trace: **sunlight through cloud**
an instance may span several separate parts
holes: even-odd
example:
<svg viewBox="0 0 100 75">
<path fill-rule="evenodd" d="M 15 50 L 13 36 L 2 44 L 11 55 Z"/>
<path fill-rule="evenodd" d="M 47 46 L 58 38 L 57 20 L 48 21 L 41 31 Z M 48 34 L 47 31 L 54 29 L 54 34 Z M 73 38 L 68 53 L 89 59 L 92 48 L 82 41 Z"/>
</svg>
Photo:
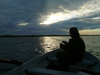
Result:
<svg viewBox="0 0 100 75">
<path fill-rule="evenodd" d="M 47 20 L 42 23 L 40 23 L 41 25 L 46 24 L 47 25 L 57 22 L 61 21 L 68 20 L 77 16 L 76 14 L 78 14 L 74 12 L 68 13 L 59 12 L 55 14 L 51 13 L 52 14 L 48 16 L 48 19 L 45 19 Z M 74 16 L 74 14 L 75 14 L 75 15 Z"/>
<path fill-rule="evenodd" d="M 25 26 L 29 23 L 21 23 L 17 25 Z"/>
<path fill-rule="evenodd" d="M 49 25 L 56 22 L 67 20 L 74 18 L 83 17 L 87 16 L 92 15 L 100 11 L 100 1 L 98 0 L 93 0 L 95 1 L 91 0 L 93 1 L 88 1 L 88 2 L 81 6 L 80 7 L 79 9 L 75 10 L 70 10 L 66 8 L 64 8 L 64 7 L 60 5 L 59 8 L 63 10 L 65 12 L 50 13 L 52 14 L 46 16 L 49 17 L 44 21 L 41 23 L 39 24 L 42 25 Z"/>
<path fill-rule="evenodd" d="M 100 17 L 93 17 L 95 18 L 91 18 L 94 19 L 100 19 Z"/>
<path fill-rule="evenodd" d="M 60 21 L 61 21 L 71 18 L 72 16 L 68 14 L 61 12 L 59 12 L 55 14 L 51 13 L 52 14 L 48 16 L 48 19 L 45 19 L 47 20 L 42 23 L 40 23 L 41 25 L 44 24 L 48 24 L 46 25 L 50 24 Z"/>
</svg>

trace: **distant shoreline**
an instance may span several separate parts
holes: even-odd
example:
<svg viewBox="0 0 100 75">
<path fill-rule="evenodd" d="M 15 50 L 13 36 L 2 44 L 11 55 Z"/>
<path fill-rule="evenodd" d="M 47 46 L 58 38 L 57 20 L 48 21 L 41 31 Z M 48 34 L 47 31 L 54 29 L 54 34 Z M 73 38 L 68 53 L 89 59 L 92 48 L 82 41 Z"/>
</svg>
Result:
<svg viewBox="0 0 100 75">
<path fill-rule="evenodd" d="M 70 36 L 68 35 L 0 35 L 0 37 L 38 37 L 51 36 Z M 100 35 L 79 35 L 82 36 L 100 36 Z"/>
</svg>

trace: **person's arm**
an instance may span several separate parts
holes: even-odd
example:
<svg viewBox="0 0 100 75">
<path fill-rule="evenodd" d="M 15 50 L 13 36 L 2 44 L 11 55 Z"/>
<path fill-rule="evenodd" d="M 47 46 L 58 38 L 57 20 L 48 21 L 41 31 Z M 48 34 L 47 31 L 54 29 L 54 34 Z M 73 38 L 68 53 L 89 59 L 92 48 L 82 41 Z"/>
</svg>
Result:
<svg viewBox="0 0 100 75">
<path fill-rule="evenodd" d="M 63 40 L 61 44 L 60 42 L 60 48 L 64 50 L 66 50 L 66 49 L 68 42 L 64 41 Z"/>
<path fill-rule="evenodd" d="M 61 42 L 65 45 L 69 44 L 67 43 L 69 42 L 63 41 Z"/>
</svg>

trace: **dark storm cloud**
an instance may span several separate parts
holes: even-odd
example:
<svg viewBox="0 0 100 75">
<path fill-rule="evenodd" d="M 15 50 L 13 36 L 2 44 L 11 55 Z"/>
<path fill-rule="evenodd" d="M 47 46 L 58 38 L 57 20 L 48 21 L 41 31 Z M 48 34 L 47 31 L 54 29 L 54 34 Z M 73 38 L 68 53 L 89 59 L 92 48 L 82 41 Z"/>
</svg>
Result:
<svg viewBox="0 0 100 75">
<path fill-rule="evenodd" d="M 32 26 L 33 25 L 32 29 L 33 28 L 36 27 L 34 26 L 38 24 L 39 20 L 40 16 L 41 18 L 40 14 L 43 14 L 41 13 L 45 14 L 44 9 L 45 11 L 45 8 L 46 0 L 41 0 L 43 1 L 39 0 L 29 0 L 31 1 L 23 0 L 1 0 L 0 3 L 0 30 L 2 31 L 6 30 L 4 31 L 8 31 L 9 28 L 9 32 L 12 28 L 12 30 L 16 29 L 17 30 L 19 29 L 20 31 L 21 27 L 23 32 L 24 26 L 22 27 L 19 26 L 18 28 L 18 24 L 23 23 L 28 23 L 33 22 Z"/>
<path fill-rule="evenodd" d="M 34 22 L 34 20 L 38 20 L 39 17 L 40 19 L 39 13 L 43 13 L 41 12 L 44 11 L 45 7 L 45 3 L 46 5 L 45 0 L 41 1 L 37 0 L 39 1 L 35 0 L 29 0 L 31 1 L 22 0 L 16 0 L 18 1 L 14 0 L 8 0 L 8 2 L 5 1 L 5 0 L 1 2 L 0 3 L 1 8 L 0 6 L 1 9 L 0 13 L 1 15 L 0 19 L 1 19 L 3 23 L 3 21 L 7 22 L 12 21 L 10 22 L 15 22 L 16 24 L 22 22 L 29 22 L 33 20 Z"/>
</svg>

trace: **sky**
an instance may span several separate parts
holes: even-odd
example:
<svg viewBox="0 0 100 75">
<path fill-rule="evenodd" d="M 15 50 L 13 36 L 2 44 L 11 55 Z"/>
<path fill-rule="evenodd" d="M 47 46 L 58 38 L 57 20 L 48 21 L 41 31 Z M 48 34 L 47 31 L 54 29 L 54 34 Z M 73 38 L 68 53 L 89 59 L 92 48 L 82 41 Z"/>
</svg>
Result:
<svg viewBox="0 0 100 75">
<path fill-rule="evenodd" d="M 100 35 L 100 0 L 0 0 L 0 35 L 68 35 L 69 29 L 72 27 L 77 27 L 81 35 Z"/>
</svg>

